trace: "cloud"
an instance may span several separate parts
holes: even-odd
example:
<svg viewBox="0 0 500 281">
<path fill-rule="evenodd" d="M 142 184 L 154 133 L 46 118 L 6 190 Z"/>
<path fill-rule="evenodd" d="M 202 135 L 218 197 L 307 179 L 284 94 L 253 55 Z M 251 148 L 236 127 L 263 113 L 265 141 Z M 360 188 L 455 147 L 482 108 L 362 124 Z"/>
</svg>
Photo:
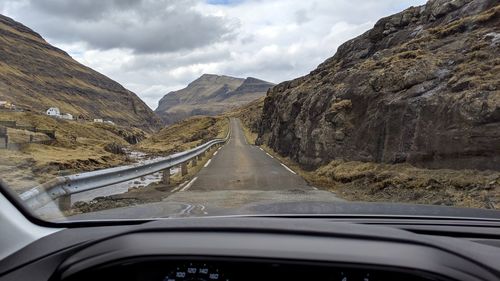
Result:
<svg viewBox="0 0 500 281">
<path fill-rule="evenodd" d="M 204 73 L 212 73 L 243 77 L 251 76 L 277 83 L 307 74 L 323 61 L 333 55 L 340 44 L 370 29 L 379 18 L 392 14 L 412 5 L 422 5 L 426 0 L 316 0 L 312 1 L 294 0 L 198 0 L 175 1 L 171 0 L 105 0 L 101 1 L 87 0 L 72 1 L 60 0 L 3 0 L 0 6 L 0 12 L 20 21 L 38 32 L 51 43 L 65 50 L 79 61 L 116 80 L 139 95 L 150 107 L 155 108 L 159 99 L 168 92 L 182 88 Z"/>
<path fill-rule="evenodd" d="M 96 1 L 90 0 L 67 1 L 63 0 L 45 0 L 39 1 L 33 0 L 35 1 L 29 1 L 34 10 L 40 12 L 40 14 L 46 14 L 61 18 L 67 18 L 81 20 L 93 20 L 102 18 L 112 10 L 119 11 L 123 11 L 124 9 L 138 7 L 142 1 L 125 0 L 121 1 L 111 1 L 105 0 L 96 5 Z"/>
<path fill-rule="evenodd" d="M 87 44 L 89 48 L 104 50 L 116 48 L 129 49 L 136 53 L 155 53 L 172 52 L 200 47 L 220 41 L 232 39 L 232 31 L 238 28 L 237 22 L 227 20 L 219 16 L 205 15 L 192 9 L 193 1 L 155 0 L 143 0 L 139 1 L 127 0 L 104 0 L 100 1 L 88 0 L 71 1 L 61 0 L 32 0 L 26 2 L 22 9 L 27 12 L 19 14 L 17 19 L 37 29 L 37 31 L 58 42 L 70 43 L 83 42 Z"/>
<path fill-rule="evenodd" d="M 296 22 L 299 24 L 301 24 L 307 22 L 311 20 L 307 14 L 307 10 L 303 9 L 298 9 L 300 10 L 296 10 L 294 14 Z"/>
<path fill-rule="evenodd" d="M 240 3 L 244 1 L 245 0 L 208 0 L 206 1 L 208 4 L 217 5 L 235 5 Z"/>
</svg>

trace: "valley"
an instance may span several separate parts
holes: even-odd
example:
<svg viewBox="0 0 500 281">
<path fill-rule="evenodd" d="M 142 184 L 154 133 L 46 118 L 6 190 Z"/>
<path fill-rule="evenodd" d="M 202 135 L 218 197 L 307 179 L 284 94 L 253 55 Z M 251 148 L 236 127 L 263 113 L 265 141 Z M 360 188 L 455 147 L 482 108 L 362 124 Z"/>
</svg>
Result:
<svg viewBox="0 0 500 281">
<path fill-rule="evenodd" d="M 53 184 L 54 179 L 71 182 L 70 177 L 113 167 L 128 167 L 135 172 L 152 163 L 182 158 L 181 162 L 160 168 L 132 180 L 117 180 L 112 184 L 65 196 L 66 208 L 52 201 L 49 218 L 58 212 L 77 218 L 91 212 L 100 218 L 128 217 L 166 217 L 173 207 L 179 216 L 223 214 L 222 210 L 262 202 L 320 202 L 337 206 L 351 202 L 416 204 L 484 209 L 500 209 L 500 61 L 498 57 L 500 45 L 500 5 L 494 0 L 462 0 L 448 4 L 440 0 L 432 0 L 423 6 L 410 8 L 379 20 L 373 28 L 341 45 L 335 53 L 307 75 L 276 84 L 252 77 L 243 78 L 214 74 L 203 74 L 182 89 L 166 93 L 153 111 L 135 94 L 109 78 L 75 61 L 65 52 L 50 45 L 37 33 L 7 17 L 0 16 L 0 99 L 10 106 L 0 109 L 0 128 L 8 137 L 5 148 L 0 149 L 0 181 L 20 194 Z M 215 140 L 219 142 L 183 159 L 183 155 L 194 151 Z M 66 115 L 49 116 L 48 108 L 55 107 Z M 76 118 L 62 118 L 68 114 Z M 110 177 L 121 177 L 110 172 Z"/>
</svg>

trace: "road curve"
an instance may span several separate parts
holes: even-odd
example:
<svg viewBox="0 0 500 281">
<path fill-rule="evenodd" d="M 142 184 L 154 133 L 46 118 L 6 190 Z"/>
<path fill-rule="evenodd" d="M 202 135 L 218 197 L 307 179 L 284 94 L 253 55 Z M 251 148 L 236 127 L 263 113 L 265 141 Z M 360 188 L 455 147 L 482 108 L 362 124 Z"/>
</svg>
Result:
<svg viewBox="0 0 500 281">
<path fill-rule="evenodd" d="M 217 152 L 203 169 L 196 175 L 196 179 L 188 190 L 194 191 L 246 190 L 311 190 L 314 188 L 309 186 L 305 180 L 290 169 L 268 154 L 257 146 L 248 144 L 244 135 L 239 119 L 230 118 L 231 134 L 230 140 Z"/>
</svg>

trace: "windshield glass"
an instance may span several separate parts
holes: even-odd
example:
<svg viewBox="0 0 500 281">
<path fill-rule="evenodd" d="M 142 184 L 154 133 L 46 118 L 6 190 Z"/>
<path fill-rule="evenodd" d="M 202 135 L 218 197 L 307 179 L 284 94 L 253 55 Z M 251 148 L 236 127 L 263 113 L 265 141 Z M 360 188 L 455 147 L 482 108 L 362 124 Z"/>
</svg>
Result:
<svg viewBox="0 0 500 281">
<path fill-rule="evenodd" d="M 0 179 L 2 188 L 13 190 L 21 202 L 45 221 L 166 218 L 171 217 L 280 214 L 447 216 L 500 218 L 495 210 L 500 207 L 500 3 L 494 0 L 331 1 L 253 0 L 37 1 L 3 0 L 0 4 Z"/>
</svg>

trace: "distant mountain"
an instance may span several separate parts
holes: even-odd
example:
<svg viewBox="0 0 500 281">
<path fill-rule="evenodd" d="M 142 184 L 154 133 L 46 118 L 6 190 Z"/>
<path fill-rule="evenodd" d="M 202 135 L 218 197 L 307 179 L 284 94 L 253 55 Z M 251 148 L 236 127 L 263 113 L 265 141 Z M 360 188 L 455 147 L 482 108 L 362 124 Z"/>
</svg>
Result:
<svg viewBox="0 0 500 281">
<path fill-rule="evenodd" d="M 372 29 L 340 46 L 335 55 L 324 62 L 308 75 L 276 85 L 269 92 L 265 99 L 257 143 L 266 144 L 283 156 L 287 156 L 308 168 L 314 168 L 334 160 L 392 163 L 406 162 L 414 165 L 432 168 L 464 168 L 500 170 L 500 5 L 498 0 L 431 0 L 421 7 L 411 7 L 397 14 L 380 19 Z"/>
<path fill-rule="evenodd" d="M 73 59 L 65 52 L 49 44 L 38 34 L 29 28 L 7 17 L 0 15 L 0 100 L 10 101 L 19 107 L 41 113 L 50 107 L 58 107 L 62 112 L 69 113 L 75 116 L 82 116 L 90 119 L 99 118 L 112 121 L 118 124 L 137 127 L 148 130 L 159 128 L 161 122 L 147 105 L 132 92 L 105 76 L 79 63 Z"/>
<path fill-rule="evenodd" d="M 265 81 L 250 77 L 245 79 L 211 74 L 205 74 L 200 77 L 189 84 L 186 88 L 168 93 L 159 102 L 158 108 L 155 111 L 168 125 L 191 116 L 200 115 L 216 115 L 243 105 L 264 96 L 269 88 L 275 85 Z"/>
</svg>

